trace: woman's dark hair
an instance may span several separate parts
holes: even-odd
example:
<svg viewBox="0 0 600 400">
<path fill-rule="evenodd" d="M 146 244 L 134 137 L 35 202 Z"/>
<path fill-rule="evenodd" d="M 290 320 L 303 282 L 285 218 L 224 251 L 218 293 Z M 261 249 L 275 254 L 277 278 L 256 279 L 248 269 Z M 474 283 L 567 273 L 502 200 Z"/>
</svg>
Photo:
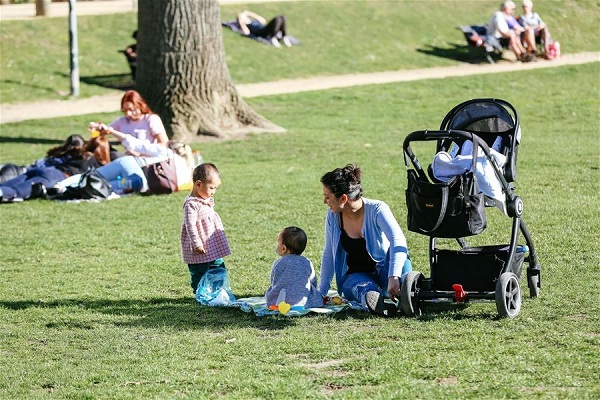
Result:
<svg viewBox="0 0 600 400">
<path fill-rule="evenodd" d="M 332 171 L 326 173 L 321 177 L 320 182 L 325 186 L 338 198 L 345 194 L 347 195 L 349 199 L 353 201 L 361 198 L 363 193 L 361 185 L 361 169 L 354 164 L 349 164 L 342 168 L 337 168 Z"/>
<path fill-rule="evenodd" d="M 305 250 L 307 243 L 307 237 L 305 233 L 302 229 L 297 227 L 292 226 L 284 228 L 281 234 L 282 244 L 288 248 L 292 254 L 299 255 Z"/>
<path fill-rule="evenodd" d="M 47 156 L 50 157 L 59 158 L 64 156 L 69 155 L 73 157 L 80 157 L 83 153 L 86 142 L 82 135 L 75 134 L 68 136 L 62 145 L 54 147 L 47 151 Z"/>
</svg>

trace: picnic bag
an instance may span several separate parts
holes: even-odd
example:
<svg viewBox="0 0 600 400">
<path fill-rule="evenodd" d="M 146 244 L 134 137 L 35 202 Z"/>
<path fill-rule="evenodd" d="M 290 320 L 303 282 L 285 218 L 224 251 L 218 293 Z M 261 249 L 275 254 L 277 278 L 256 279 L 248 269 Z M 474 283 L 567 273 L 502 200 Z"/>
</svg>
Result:
<svg viewBox="0 0 600 400">
<path fill-rule="evenodd" d="M 178 189 L 176 166 L 175 161 L 172 157 L 167 160 L 145 166 L 143 169 L 146 177 L 149 189 L 147 193 L 150 194 L 169 194 L 177 191 Z"/>
<path fill-rule="evenodd" d="M 467 172 L 453 178 L 449 182 L 433 183 L 425 178 L 420 178 L 416 171 L 408 170 L 408 186 L 406 192 L 406 199 L 408 211 L 408 230 L 433 237 L 448 238 L 457 238 L 476 235 L 482 232 L 486 227 L 485 200 L 484 194 L 479 191 L 476 180 L 472 171 Z"/>
<path fill-rule="evenodd" d="M 110 184 L 94 167 L 90 167 L 87 171 L 82 174 L 77 185 L 71 186 L 67 186 L 64 193 L 63 192 L 58 198 L 64 200 L 81 199 L 92 199 L 103 200 L 108 198 L 112 192 L 112 188 Z"/>
<path fill-rule="evenodd" d="M 210 268 L 202 277 L 198 285 L 196 292 L 196 300 L 203 305 L 218 306 L 226 306 L 237 300 L 231 290 L 229 276 L 226 268 L 222 267 Z"/>
<path fill-rule="evenodd" d="M 560 43 L 558 42 L 554 42 L 550 44 L 549 43 L 546 53 L 546 57 L 550 60 L 556 59 L 560 58 L 561 53 L 560 52 Z"/>
</svg>

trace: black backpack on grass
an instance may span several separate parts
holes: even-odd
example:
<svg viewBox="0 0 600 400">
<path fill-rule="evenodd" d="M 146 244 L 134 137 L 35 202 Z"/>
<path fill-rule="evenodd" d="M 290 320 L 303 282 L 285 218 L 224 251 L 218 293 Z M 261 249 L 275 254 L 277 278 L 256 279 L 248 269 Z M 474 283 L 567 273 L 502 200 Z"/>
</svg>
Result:
<svg viewBox="0 0 600 400">
<path fill-rule="evenodd" d="M 77 185 L 73 186 L 68 186 L 65 191 L 65 192 L 54 198 L 58 200 L 67 200 L 82 199 L 87 200 L 91 199 L 104 200 L 108 198 L 112 191 L 112 187 L 109 183 L 94 167 L 90 167 L 87 171 L 83 173 Z"/>
</svg>

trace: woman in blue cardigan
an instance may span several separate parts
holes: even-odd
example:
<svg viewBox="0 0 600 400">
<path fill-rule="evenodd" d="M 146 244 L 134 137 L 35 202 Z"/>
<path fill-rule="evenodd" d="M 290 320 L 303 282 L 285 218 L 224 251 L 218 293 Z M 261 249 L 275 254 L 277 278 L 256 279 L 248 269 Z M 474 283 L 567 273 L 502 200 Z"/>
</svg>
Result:
<svg viewBox="0 0 600 400">
<path fill-rule="evenodd" d="M 408 254 L 405 236 L 387 204 L 381 201 L 364 198 L 361 183 L 361 170 L 355 165 L 349 164 L 342 168 L 337 168 L 323 175 L 321 181 L 323 188 L 324 202 L 329 208 L 326 218 L 326 231 L 325 246 L 322 257 L 320 293 L 327 296 L 334 274 L 339 293 L 349 300 L 358 302 L 367 310 L 378 315 L 391 316 L 396 313 L 396 307 L 384 302 L 384 296 L 399 301 L 401 279 L 413 269 Z"/>
</svg>

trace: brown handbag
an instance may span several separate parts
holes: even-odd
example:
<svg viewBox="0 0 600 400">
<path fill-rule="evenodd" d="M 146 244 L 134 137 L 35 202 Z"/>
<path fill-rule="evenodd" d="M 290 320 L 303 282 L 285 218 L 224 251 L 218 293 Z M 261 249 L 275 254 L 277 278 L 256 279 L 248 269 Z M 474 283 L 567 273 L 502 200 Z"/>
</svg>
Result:
<svg viewBox="0 0 600 400">
<path fill-rule="evenodd" d="M 145 166 L 143 169 L 146 177 L 149 189 L 147 193 L 150 194 L 169 194 L 178 191 L 177 175 L 176 170 L 175 161 L 172 157 L 167 160 Z"/>
</svg>

